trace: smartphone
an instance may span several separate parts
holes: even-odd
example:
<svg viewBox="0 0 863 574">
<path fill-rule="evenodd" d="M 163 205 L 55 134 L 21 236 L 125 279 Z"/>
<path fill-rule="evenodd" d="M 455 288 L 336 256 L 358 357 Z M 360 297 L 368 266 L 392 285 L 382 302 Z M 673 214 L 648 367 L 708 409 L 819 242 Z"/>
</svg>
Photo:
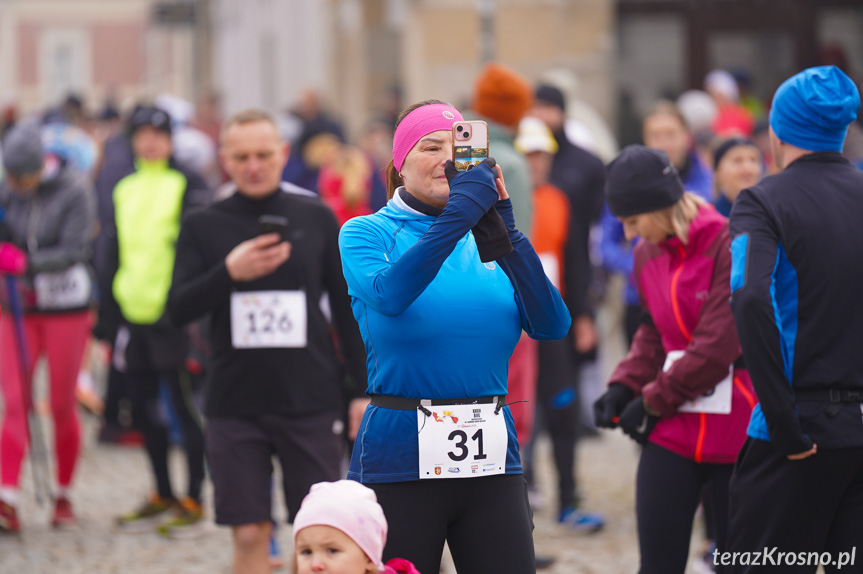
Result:
<svg viewBox="0 0 863 574">
<path fill-rule="evenodd" d="M 488 136 L 488 124 L 483 121 L 461 121 L 453 124 L 452 128 L 453 140 L 453 163 L 458 171 L 468 171 L 476 165 L 489 157 Z"/>
<path fill-rule="evenodd" d="M 259 235 L 272 233 L 276 233 L 280 235 L 283 241 L 288 241 L 288 218 L 281 216 L 265 214 L 259 217 Z"/>
</svg>

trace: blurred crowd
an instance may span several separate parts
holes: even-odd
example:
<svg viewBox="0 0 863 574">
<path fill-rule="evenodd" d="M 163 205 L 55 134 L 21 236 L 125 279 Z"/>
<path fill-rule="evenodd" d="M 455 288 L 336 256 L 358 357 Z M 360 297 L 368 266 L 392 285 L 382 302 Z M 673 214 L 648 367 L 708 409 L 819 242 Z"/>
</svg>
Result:
<svg viewBox="0 0 863 574">
<path fill-rule="evenodd" d="M 640 307 L 633 277 L 633 243 L 626 239 L 622 225 L 604 203 L 605 167 L 625 145 L 637 142 L 618 136 L 577 94 L 576 79 L 565 72 L 549 73 L 535 86 L 506 67 L 491 63 L 477 76 L 466 117 L 489 123 L 489 153 L 502 166 L 520 230 L 530 237 L 551 280 L 560 288 L 573 319 L 572 333 L 563 345 L 522 341 L 510 363 L 510 399 L 530 401 L 514 411 L 533 506 L 547 505 L 550 493 L 539 493 L 530 458 L 537 435 L 546 431 L 552 439 L 559 490 L 553 495 L 559 522 L 579 532 L 597 532 L 605 525 L 602 513 L 577 486 L 576 441 L 598 434 L 588 408 L 606 385 L 596 358 L 609 341 L 601 336 L 596 317 L 605 309 L 630 343 L 640 320 Z M 132 137 L 143 128 L 170 136 L 170 157 L 202 190 L 202 204 L 229 197 L 234 188 L 219 158 L 222 112 L 217 96 L 207 97 L 196 105 L 168 93 L 126 111 L 109 99 L 97 110 L 71 94 L 59 106 L 22 118 L 11 105 L 1 112 L 5 179 L 23 175 L 9 172 L 9 158 L 21 150 L 10 148 L 8 134 L 24 125 L 38 127 L 44 157 L 40 177 L 47 180 L 53 171 L 67 170 L 83 180 L 94 205 L 86 264 L 95 272 L 87 322 L 88 327 L 104 325 L 100 303 L 112 276 L 109 230 L 115 223 L 114 203 L 121 174 L 140 169 L 141 149 L 132 146 Z M 727 216 L 738 194 L 777 169 L 770 147 L 767 114 L 771 104 L 752 95 L 752 80 L 743 69 L 716 70 L 705 76 L 703 86 L 657 102 L 639 118 L 638 143 L 666 152 L 686 188 Z M 387 103 L 353 138 L 323 95 L 308 89 L 294 106 L 276 115 L 282 139 L 290 144 L 290 155 L 281 180 L 315 194 L 333 211 L 339 224 L 380 210 L 388 201 L 385 169 L 392 159 L 394 117 L 404 102 Z M 100 354 L 86 346 L 74 375 L 75 394 L 82 407 L 102 419 L 98 438 L 101 443 L 140 444 L 144 441 L 129 402 L 121 365 L 112 360 L 112 348 L 121 343 L 114 332 Z M 192 345 L 183 365 L 194 377 L 196 398 L 206 392 L 207 344 L 198 325 L 192 324 Z M 178 396 L 164 391 L 162 421 L 175 443 L 186 440 Z M 863 122 L 858 119 L 851 126 L 843 155 L 863 170 Z M 16 495 L 4 479 L 0 500 L 14 508 Z M 201 519 L 200 506 L 190 505 L 182 527 Z M 65 497 L 70 477 L 64 477 L 59 487 Z M 58 510 L 58 523 L 75 518 Z M 106 380 L 95 380 L 93 373 L 110 373 Z M 706 533 L 704 551 L 709 553 L 710 535 Z"/>
</svg>

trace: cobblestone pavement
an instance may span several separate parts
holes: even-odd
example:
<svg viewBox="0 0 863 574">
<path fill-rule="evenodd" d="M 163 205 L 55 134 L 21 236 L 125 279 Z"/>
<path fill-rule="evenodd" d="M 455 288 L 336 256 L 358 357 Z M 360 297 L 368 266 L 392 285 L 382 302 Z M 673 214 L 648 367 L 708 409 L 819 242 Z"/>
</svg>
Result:
<svg viewBox="0 0 863 574">
<path fill-rule="evenodd" d="M 94 442 L 95 422 L 85 418 L 85 445 L 77 472 L 73 501 L 81 523 L 74 529 L 59 531 L 50 527 L 51 508 L 37 506 L 32 491 L 32 482 L 29 465 L 23 471 L 21 513 L 24 529 L 20 536 L 0 536 L 0 574 L 221 574 L 230 572 L 231 544 L 229 531 L 207 521 L 191 540 L 166 540 L 150 533 L 134 535 L 116 532 L 111 519 L 141 502 L 152 482 L 144 454 L 140 449 L 98 445 Z M 573 534 L 555 523 L 550 510 L 537 510 L 535 536 L 537 553 L 557 556 L 558 562 L 545 572 L 552 574 L 623 574 L 635 572 L 638 564 L 633 507 L 633 484 L 638 453 L 633 443 L 617 433 L 603 433 L 599 438 L 583 441 L 579 455 L 581 486 L 585 499 L 585 509 L 603 513 L 607 521 L 606 529 L 594 535 Z M 537 449 L 538 474 L 542 480 L 540 487 L 550 500 L 553 496 L 550 455 L 548 441 L 539 441 Z M 290 551 L 291 527 L 282 527 L 278 534 L 284 553 Z M 171 467 L 180 471 L 183 466 L 179 453 L 174 452 Z M 451 574 L 455 571 L 446 560 L 442 571 Z M 176 474 L 177 485 L 185 484 L 183 477 Z M 205 490 L 208 503 L 211 491 Z"/>
</svg>

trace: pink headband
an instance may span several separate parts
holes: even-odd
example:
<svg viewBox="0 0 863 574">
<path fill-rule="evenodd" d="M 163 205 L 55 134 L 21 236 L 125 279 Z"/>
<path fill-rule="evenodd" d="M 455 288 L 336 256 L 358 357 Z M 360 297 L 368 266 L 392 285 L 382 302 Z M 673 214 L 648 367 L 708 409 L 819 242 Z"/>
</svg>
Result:
<svg viewBox="0 0 863 574">
<path fill-rule="evenodd" d="M 376 498 L 374 491 L 357 482 L 345 480 L 334 482 L 324 482 L 313 485 L 309 493 L 304 499 L 293 521 L 294 548 L 299 531 L 308 526 L 323 525 L 330 526 L 341 531 L 354 541 L 379 569 L 383 568 L 382 554 L 386 541 L 388 527 L 384 513 Z"/>
<path fill-rule="evenodd" d="M 463 121 L 463 117 L 458 110 L 451 106 L 444 104 L 432 104 L 417 108 L 408 114 L 399 124 L 395 131 L 393 143 L 393 157 L 395 170 L 400 171 L 407 155 L 420 139 L 432 132 L 451 129 L 454 122 Z"/>
</svg>

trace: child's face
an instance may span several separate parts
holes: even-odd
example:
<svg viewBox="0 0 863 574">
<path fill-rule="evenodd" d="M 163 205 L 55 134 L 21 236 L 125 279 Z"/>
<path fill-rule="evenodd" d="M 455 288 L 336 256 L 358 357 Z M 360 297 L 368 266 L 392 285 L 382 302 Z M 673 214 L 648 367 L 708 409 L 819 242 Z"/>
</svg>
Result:
<svg viewBox="0 0 863 574">
<path fill-rule="evenodd" d="M 372 562 L 354 541 L 340 530 L 329 526 L 317 525 L 304 528 L 298 532 L 296 539 L 296 546 L 297 574 L 325 573 L 330 574 L 363 574 L 376 572 L 376 568 Z"/>
</svg>

